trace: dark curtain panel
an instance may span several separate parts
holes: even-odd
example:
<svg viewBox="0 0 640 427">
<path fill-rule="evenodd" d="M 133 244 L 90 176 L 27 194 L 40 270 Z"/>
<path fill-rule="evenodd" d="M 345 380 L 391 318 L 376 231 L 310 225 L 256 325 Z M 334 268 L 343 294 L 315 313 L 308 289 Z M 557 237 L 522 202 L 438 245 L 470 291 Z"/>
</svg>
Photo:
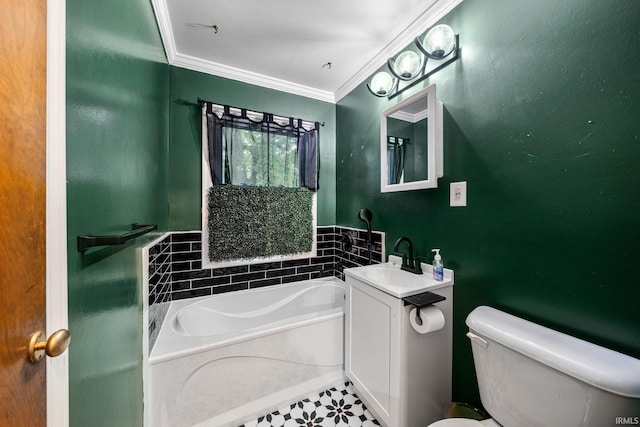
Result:
<svg viewBox="0 0 640 427">
<path fill-rule="evenodd" d="M 315 123 L 315 128 L 310 131 L 301 132 L 298 138 L 298 176 L 299 186 L 308 188 L 313 191 L 317 191 L 319 187 L 318 177 L 319 173 L 318 143 L 319 133 L 319 123 Z M 300 125 L 297 129 L 301 129 Z"/>
<path fill-rule="evenodd" d="M 408 143 L 408 139 L 402 139 L 393 137 L 389 137 L 387 144 L 387 156 L 388 184 L 396 184 L 400 183 L 404 169 L 406 145 Z"/>
<path fill-rule="evenodd" d="M 211 177 L 214 185 L 222 184 L 224 182 L 223 173 L 222 151 L 223 152 L 222 124 L 219 118 L 213 113 L 211 104 L 207 103 L 205 107 L 206 109 L 207 132 L 208 150 L 208 158 L 211 171 Z"/>
</svg>

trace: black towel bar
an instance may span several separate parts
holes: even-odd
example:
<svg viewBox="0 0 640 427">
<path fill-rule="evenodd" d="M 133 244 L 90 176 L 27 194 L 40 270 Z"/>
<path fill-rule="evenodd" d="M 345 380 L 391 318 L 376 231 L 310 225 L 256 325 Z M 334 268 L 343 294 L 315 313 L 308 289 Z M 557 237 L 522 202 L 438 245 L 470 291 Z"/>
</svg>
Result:
<svg viewBox="0 0 640 427">
<path fill-rule="evenodd" d="M 132 231 L 118 235 L 101 236 L 87 235 L 80 235 L 77 237 L 78 245 L 78 251 L 82 252 L 91 247 L 100 246 L 118 245 L 123 244 L 130 240 L 143 235 L 149 232 L 157 229 L 157 225 L 153 225 L 131 224 Z"/>
</svg>

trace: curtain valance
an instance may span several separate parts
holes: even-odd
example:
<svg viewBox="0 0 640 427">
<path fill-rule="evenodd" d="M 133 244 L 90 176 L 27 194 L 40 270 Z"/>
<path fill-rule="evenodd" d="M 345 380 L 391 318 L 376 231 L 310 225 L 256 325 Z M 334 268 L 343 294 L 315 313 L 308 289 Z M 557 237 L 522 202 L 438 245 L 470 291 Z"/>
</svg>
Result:
<svg viewBox="0 0 640 427">
<path fill-rule="evenodd" d="M 213 185 L 227 184 L 296 187 L 304 187 L 314 191 L 318 190 L 319 157 L 318 152 L 320 124 L 290 117 L 288 118 L 267 113 L 260 113 L 244 109 L 202 101 L 203 117 L 206 121 L 208 157 Z"/>
</svg>

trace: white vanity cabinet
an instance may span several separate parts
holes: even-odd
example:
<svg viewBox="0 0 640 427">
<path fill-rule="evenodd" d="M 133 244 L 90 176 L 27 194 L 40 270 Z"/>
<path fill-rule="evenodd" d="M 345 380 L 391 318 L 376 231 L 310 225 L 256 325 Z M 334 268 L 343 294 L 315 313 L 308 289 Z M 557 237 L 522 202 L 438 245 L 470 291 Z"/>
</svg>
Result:
<svg viewBox="0 0 640 427">
<path fill-rule="evenodd" d="M 400 321 L 402 300 L 394 297 L 347 276 L 346 316 L 345 329 L 345 369 L 347 377 L 354 383 L 360 397 L 365 399 L 368 408 L 373 409 L 377 419 L 390 426 L 398 411 L 399 387 L 399 351 L 389 351 L 400 348 Z"/>
<path fill-rule="evenodd" d="M 445 315 L 445 326 L 440 330 L 420 335 L 409 323 L 409 314 L 413 306 L 404 304 L 402 299 L 378 289 L 357 273 L 358 268 L 345 270 L 347 288 L 345 326 L 345 374 L 352 382 L 358 395 L 381 423 L 389 427 L 410 427 L 423 426 L 442 418 L 444 408 L 451 400 L 452 332 L 452 279 L 432 291 L 447 298 L 435 304 Z"/>
</svg>

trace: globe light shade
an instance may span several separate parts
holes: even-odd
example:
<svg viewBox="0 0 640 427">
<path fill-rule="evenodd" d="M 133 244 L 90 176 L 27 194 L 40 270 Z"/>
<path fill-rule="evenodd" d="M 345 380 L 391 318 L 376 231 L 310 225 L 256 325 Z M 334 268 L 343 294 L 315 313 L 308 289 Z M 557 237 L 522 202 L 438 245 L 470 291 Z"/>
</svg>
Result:
<svg viewBox="0 0 640 427">
<path fill-rule="evenodd" d="M 395 63 L 395 71 L 401 78 L 405 79 L 409 79 L 413 77 L 417 74 L 420 69 L 421 63 L 420 57 L 414 52 L 409 50 L 402 53 L 396 58 Z"/>
<path fill-rule="evenodd" d="M 386 72 L 382 71 L 376 74 L 375 74 L 370 83 L 370 90 L 379 96 L 383 96 L 389 94 L 393 87 L 394 81 L 391 75 Z"/>
<path fill-rule="evenodd" d="M 422 42 L 422 46 L 427 54 L 431 57 L 437 59 L 443 58 L 449 55 L 455 47 L 455 35 L 451 27 L 447 25 L 437 25 L 430 29 L 426 34 Z"/>
</svg>

